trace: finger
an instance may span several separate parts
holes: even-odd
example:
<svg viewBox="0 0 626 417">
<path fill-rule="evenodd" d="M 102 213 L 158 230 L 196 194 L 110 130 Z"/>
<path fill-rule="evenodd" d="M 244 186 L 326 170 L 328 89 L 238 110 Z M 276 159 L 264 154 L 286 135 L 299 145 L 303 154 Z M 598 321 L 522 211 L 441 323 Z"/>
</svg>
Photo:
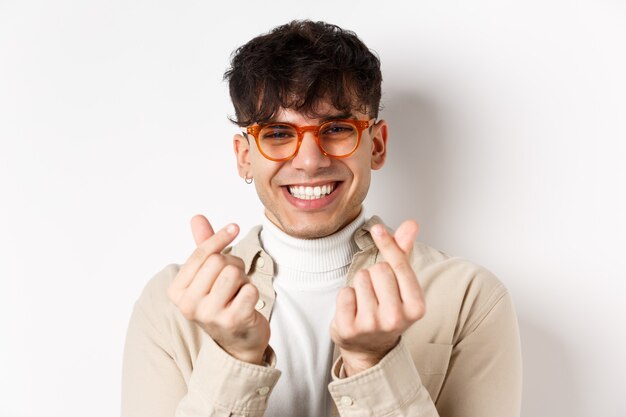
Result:
<svg viewBox="0 0 626 417">
<path fill-rule="evenodd" d="M 230 224 L 220 230 L 196 248 L 181 268 L 178 274 L 172 283 L 172 288 L 175 292 L 178 289 L 187 288 L 193 280 L 197 272 L 208 258 L 213 254 L 219 253 L 225 249 L 235 238 L 240 230 L 236 224 Z"/>
<path fill-rule="evenodd" d="M 194 240 L 197 247 L 209 238 L 215 234 L 211 225 L 206 217 L 202 215 L 195 215 L 191 220 L 191 227 Z"/>
<path fill-rule="evenodd" d="M 405 272 L 408 265 L 408 256 L 397 243 L 392 235 L 380 224 L 375 224 L 371 230 L 374 242 L 380 251 L 383 257 L 390 265 L 396 274 L 397 275 L 399 269 Z"/>
<path fill-rule="evenodd" d="M 239 290 L 226 310 L 233 311 L 234 315 L 242 320 L 245 320 L 254 317 L 255 310 L 255 306 L 259 298 L 259 290 L 252 284 L 248 282 L 239 288 Z"/>
<path fill-rule="evenodd" d="M 220 309 L 224 308 L 232 302 L 242 286 L 249 282 L 240 269 L 230 265 L 222 270 L 216 280 L 208 296 L 208 300 L 216 307 Z"/>
<path fill-rule="evenodd" d="M 199 310 L 199 305 L 204 297 L 209 293 L 214 282 L 219 273 L 226 265 L 226 260 L 221 255 L 213 255 L 207 260 L 196 274 L 193 279 L 187 287 L 179 289 L 179 296 L 173 300 L 180 310 L 187 318 L 194 317 Z"/>
<path fill-rule="evenodd" d="M 198 271 L 194 278 L 185 291 L 184 296 L 186 298 L 198 300 L 211 292 L 217 278 L 224 269 L 230 266 L 242 272 L 244 267 L 243 262 L 240 258 L 234 256 L 218 254 L 212 254 L 205 262 Z"/>
<path fill-rule="evenodd" d="M 402 303 L 400 292 L 395 274 L 389 264 L 385 262 L 373 264 L 369 269 L 371 280 L 375 295 L 379 305 L 379 310 L 384 310 Z"/>
<path fill-rule="evenodd" d="M 419 225 L 415 221 L 411 220 L 407 220 L 401 224 L 394 234 L 394 238 L 399 247 L 408 255 L 412 252 L 413 245 L 419 231 Z"/>
<path fill-rule="evenodd" d="M 336 311 L 333 323 L 333 325 L 337 334 L 344 334 L 349 333 L 350 330 L 353 329 L 356 316 L 357 307 L 355 290 L 351 287 L 343 287 L 338 293 L 336 299 Z"/>
<path fill-rule="evenodd" d="M 397 281 L 394 273 L 389 264 L 385 262 L 381 262 L 369 267 L 371 280 L 379 304 L 377 312 L 377 320 L 378 324 L 383 331 L 392 332 L 401 330 L 405 324 L 404 307 Z"/>
<path fill-rule="evenodd" d="M 385 228 L 380 224 L 372 226 L 372 236 L 383 257 L 390 265 L 396 277 L 401 298 L 405 302 L 414 302 L 422 297 L 420 287 L 414 272 L 410 264 L 408 254 L 398 244 Z M 406 248 L 411 247 L 407 242 L 414 239 L 417 233 L 418 227 L 414 221 L 407 221 L 402 224 L 400 235 Z"/>
<path fill-rule="evenodd" d="M 357 308 L 356 319 L 357 325 L 362 329 L 366 329 L 370 330 L 374 328 L 376 324 L 376 316 L 378 304 L 369 273 L 367 270 L 360 270 L 355 276 L 353 280 L 353 286 L 355 290 L 356 298 L 356 310 Z"/>
</svg>

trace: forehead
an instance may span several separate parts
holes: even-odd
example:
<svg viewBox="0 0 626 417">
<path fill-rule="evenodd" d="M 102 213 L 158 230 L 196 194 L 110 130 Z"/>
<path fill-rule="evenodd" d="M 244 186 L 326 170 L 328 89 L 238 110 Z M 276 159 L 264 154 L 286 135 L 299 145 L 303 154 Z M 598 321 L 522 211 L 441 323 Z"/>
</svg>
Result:
<svg viewBox="0 0 626 417">
<path fill-rule="evenodd" d="M 339 110 L 327 102 L 323 102 L 316 106 L 312 114 L 309 112 L 304 113 L 292 108 L 279 108 L 272 119 L 275 121 L 280 121 L 299 124 L 316 124 L 329 119 L 344 118 L 348 119 L 355 118 L 364 118 L 366 115 L 356 110 L 353 110 L 348 112 Z"/>
</svg>

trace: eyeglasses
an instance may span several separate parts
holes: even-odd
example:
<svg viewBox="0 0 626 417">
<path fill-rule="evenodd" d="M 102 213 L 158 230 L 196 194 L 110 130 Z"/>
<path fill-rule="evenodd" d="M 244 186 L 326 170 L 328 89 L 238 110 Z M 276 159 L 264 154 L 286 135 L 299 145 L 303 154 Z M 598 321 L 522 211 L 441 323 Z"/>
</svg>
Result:
<svg viewBox="0 0 626 417">
<path fill-rule="evenodd" d="M 346 158 L 353 154 L 359 146 L 362 131 L 374 124 L 375 118 L 368 121 L 355 119 L 348 119 L 344 120 L 331 120 L 316 126 L 296 126 L 292 124 L 280 122 L 247 127 L 247 133 L 252 134 L 262 155 L 271 161 L 280 162 L 291 159 L 297 155 L 305 133 L 309 131 L 314 134 L 317 145 L 325 156 L 336 158 Z"/>
</svg>

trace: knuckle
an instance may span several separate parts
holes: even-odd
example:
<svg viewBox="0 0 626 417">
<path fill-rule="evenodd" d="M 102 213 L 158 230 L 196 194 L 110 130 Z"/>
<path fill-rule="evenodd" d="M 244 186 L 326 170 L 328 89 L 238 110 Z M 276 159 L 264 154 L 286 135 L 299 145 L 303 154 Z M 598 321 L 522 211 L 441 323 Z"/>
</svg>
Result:
<svg viewBox="0 0 626 417">
<path fill-rule="evenodd" d="M 192 253 L 192 254 L 191 258 L 196 261 L 201 262 L 202 262 L 206 259 L 209 254 L 205 248 L 201 245 L 196 248 Z"/>
<path fill-rule="evenodd" d="M 354 327 L 350 326 L 346 327 L 337 329 L 337 335 L 339 340 L 343 343 L 345 343 L 354 339 L 358 336 L 358 332 L 357 331 Z"/>
<path fill-rule="evenodd" d="M 240 273 L 240 269 L 235 266 L 231 264 L 230 264 L 223 266 L 222 273 L 223 275 L 229 278 L 234 278 L 239 277 L 242 275 Z"/>
<path fill-rule="evenodd" d="M 199 308 L 195 313 L 195 315 L 194 320 L 201 323 L 205 325 L 210 325 L 213 323 L 214 319 L 212 312 L 205 306 L 206 307 Z"/>
<path fill-rule="evenodd" d="M 359 287 L 364 288 L 368 287 L 370 284 L 369 274 L 364 270 L 362 270 L 357 273 L 353 279 L 354 285 Z"/>
<path fill-rule="evenodd" d="M 251 284 L 247 283 L 242 285 L 239 289 L 238 293 L 235 297 L 237 304 L 237 309 L 236 314 L 243 320 L 247 320 L 251 318 L 256 312 L 255 306 L 259 298 L 258 294 L 258 290 Z"/>
<path fill-rule="evenodd" d="M 398 261 L 393 267 L 393 271 L 394 270 L 401 274 L 414 274 L 414 272 L 410 265 L 406 262 L 402 261 Z"/>
<path fill-rule="evenodd" d="M 394 311 L 385 315 L 381 321 L 381 326 L 383 331 L 389 332 L 390 331 L 394 331 L 402 328 L 404 324 L 404 318 L 402 314 L 398 311 Z"/>
<path fill-rule="evenodd" d="M 382 267 L 380 263 L 376 263 L 368 268 L 368 270 L 372 276 L 376 276 L 380 275 L 384 272 Z"/>
<path fill-rule="evenodd" d="M 220 327 L 224 329 L 225 331 L 230 332 L 235 332 L 239 327 L 239 320 L 232 314 L 225 314 L 221 317 L 220 322 Z"/>
<path fill-rule="evenodd" d="M 370 333 L 376 331 L 378 327 L 378 322 L 373 315 L 368 314 L 361 317 L 358 323 L 358 329 L 355 329 L 360 333 Z"/>
<path fill-rule="evenodd" d="M 240 257 L 232 255 L 223 255 L 228 258 L 231 264 L 242 270 L 244 270 L 245 266 L 244 262 Z"/>
<path fill-rule="evenodd" d="M 259 292 L 257 288 L 257 287 L 250 283 L 247 283 L 243 285 L 241 290 L 244 292 L 244 296 L 249 298 L 251 298 L 255 303 L 259 296 Z"/>
<path fill-rule="evenodd" d="M 421 320 L 419 319 L 423 318 L 426 312 L 426 308 L 424 302 L 421 300 L 407 306 L 406 311 L 406 315 L 409 320 L 414 321 Z"/>
<path fill-rule="evenodd" d="M 240 274 L 238 268 L 231 266 L 226 266 L 220 273 L 216 281 L 216 285 L 225 288 L 231 288 L 235 287 L 240 288 L 244 283 L 244 277 Z"/>
<path fill-rule="evenodd" d="M 392 273 L 392 269 L 389 263 L 387 262 L 379 262 L 371 266 L 372 273 L 373 272 L 379 275 Z"/>
<path fill-rule="evenodd" d="M 186 319 L 191 320 L 195 319 L 196 313 L 196 308 L 195 304 L 186 299 L 183 298 L 182 300 L 179 300 L 178 307 L 181 313 Z"/>
<path fill-rule="evenodd" d="M 354 304 L 355 300 L 354 288 L 350 287 L 344 287 L 337 292 L 336 299 L 336 305 L 344 307 L 348 307 Z M 337 313 L 344 310 L 337 310 L 336 314 Z"/>
<path fill-rule="evenodd" d="M 227 266 L 227 262 L 225 256 L 217 253 L 214 253 L 209 256 L 206 262 L 212 268 L 217 270 L 221 270 L 225 268 Z"/>
</svg>

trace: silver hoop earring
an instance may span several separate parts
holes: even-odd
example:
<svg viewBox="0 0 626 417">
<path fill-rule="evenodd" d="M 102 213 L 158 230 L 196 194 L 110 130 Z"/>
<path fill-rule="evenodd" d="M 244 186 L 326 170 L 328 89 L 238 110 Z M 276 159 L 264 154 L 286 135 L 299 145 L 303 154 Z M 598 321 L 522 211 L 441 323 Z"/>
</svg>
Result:
<svg viewBox="0 0 626 417">
<path fill-rule="evenodd" d="M 244 179 L 244 180 L 246 183 L 247 184 L 251 184 L 253 182 L 253 178 L 248 178 L 247 175 Z"/>
</svg>

